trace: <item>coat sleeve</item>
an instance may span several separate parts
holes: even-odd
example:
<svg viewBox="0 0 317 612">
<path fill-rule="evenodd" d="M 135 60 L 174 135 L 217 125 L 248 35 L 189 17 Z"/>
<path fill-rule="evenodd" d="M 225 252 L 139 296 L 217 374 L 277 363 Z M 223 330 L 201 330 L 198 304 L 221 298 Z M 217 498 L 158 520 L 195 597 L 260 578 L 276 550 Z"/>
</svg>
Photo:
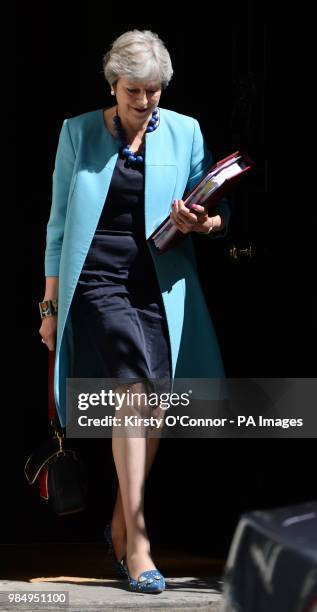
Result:
<svg viewBox="0 0 317 612">
<path fill-rule="evenodd" d="M 75 160 L 75 153 L 69 129 L 67 118 L 63 123 L 59 137 L 52 182 L 52 201 L 49 220 L 47 225 L 45 259 L 45 276 L 59 276 L 59 268 L 63 238 L 68 198 L 73 172 Z"/>
<path fill-rule="evenodd" d="M 192 150 L 191 156 L 190 173 L 186 189 L 186 192 L 190 192 L 201 179 L 207 171 L 213 164 L 213 158 L 211 153 L 208 149 L 200 128 L 198 121 L 194 119 L 194 130 Z M 223 197 L 217 204 L 214 210 L 221 215 L 225 223 L 223 230 L 208 234 L 196 234 L 211 238 L 216 238 L 223 237 L 227 234 L 229 221 L 231 212 L 229 203 L 227 199 Z"/>
</svg>

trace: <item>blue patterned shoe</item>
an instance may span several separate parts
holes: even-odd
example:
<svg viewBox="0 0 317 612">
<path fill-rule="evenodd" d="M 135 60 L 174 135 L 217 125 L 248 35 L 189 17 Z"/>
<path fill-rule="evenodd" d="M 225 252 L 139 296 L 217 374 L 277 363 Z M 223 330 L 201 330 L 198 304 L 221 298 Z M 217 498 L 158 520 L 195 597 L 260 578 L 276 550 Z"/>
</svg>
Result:
<svg viewBox="0 0 317 612">
<path fill-rule="evenodd" d="M 152 570 L 144 571 L 139 576 L 137 580 L 133 579 L 130 575 L 128 575 L 129 583 L 130 590 L 136 592 L 153 593 L 151 594 L 160 593 L 165 590 L 165 580 L 163 576 L 156 568 Z"/>
<path fill-rule="evenodd" d="M 113 569 L 119 577 L 128 579 L 129 575 L 125 562 L 125 556 L 119 562 L 117 559 L 114 550 L 112 539 L 111 527 L 111 523 L 108 523 L 104 531 L 104 536 L 106 541 L 108 545 L 108 551 L 111 558 L 112 564 Z"/>
</svg>

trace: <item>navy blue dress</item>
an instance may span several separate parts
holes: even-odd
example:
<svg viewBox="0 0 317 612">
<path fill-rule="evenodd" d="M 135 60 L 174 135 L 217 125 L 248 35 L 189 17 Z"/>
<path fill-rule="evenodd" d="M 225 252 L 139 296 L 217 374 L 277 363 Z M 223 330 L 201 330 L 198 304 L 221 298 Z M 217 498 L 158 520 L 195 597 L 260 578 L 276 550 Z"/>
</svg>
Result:
<svg viewBox="0 0 317 612">
<path fill-rule="evenodd" d="M 123 160 L 119 156 L 116 164 L 104 207 L 78 282 L 72 304 L 72 317 L 78 327 L 89 335 L 94 348 L 103 364 L 103 377 L 108 378 L 161 379 L 170 378 L 171 370 L 168 335 L 164 309 L 153 261 L 145 239 L 144 216 L 144 169 L 125 168 Z"/>
</svg>

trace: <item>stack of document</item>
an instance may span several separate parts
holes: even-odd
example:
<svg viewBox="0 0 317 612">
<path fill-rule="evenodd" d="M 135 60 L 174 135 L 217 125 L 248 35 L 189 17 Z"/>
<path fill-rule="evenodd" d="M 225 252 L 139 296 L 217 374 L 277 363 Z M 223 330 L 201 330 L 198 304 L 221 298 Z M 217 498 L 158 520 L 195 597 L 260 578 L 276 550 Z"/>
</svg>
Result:
<svg viewBox="0 0 317 612">
<path fill-rule="evenodd" d="M 233 184 L 235 179 L 251 168 L 253 163 L 247 155 L 243 154 L 238 151 L 218 162 L 209 169 L 207 173 L 203 178 L 187 197 L 184 201 L 185 206 L 190 210 L 193 204 L 197 204 L 202 205 L 209 209 L 215 205 L 229 190 Z M 157 249 L 162 253 L 171 248 L 183 238 L 187 235 L 179 231 L 168 216 L 150 237 L 153 241 Z"/>
</svg>

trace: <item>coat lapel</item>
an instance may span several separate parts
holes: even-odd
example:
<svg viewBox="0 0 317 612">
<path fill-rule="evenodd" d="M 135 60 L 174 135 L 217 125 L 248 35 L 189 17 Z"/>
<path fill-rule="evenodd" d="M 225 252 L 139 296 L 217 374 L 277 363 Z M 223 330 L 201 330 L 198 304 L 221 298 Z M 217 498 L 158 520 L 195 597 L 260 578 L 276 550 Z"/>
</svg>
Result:
<svg viewBox="0 0 317 612">
<path fill-rule="evenodd" d="M 147 239 L 159 225 L 169 213 L 175 189 L 177 177 L 177 166 L 171 159 L 170 152 L 166 148 L 167 139 L 165 132 L 164 120 L 162 120 L 158 129 L 151 133 L 146 134 L 145 183 L 145 230 Z"/>
<path fill-rule="evenodd" d="M 80 215 L 80 223 L 76 224 L 77 231 L 81 232 L 80 241 L 82 248 L 82 255 L 87 252 L 99 219 L 109 188 L 118 155 L 118 143 L 105 128 L 102 111 L 97 111 L 97 120 L 91 130 L 91 137 L 86 147 L 85 157 L 82 161 L 73 193 L 73 197 L 76 201 L 76 214 Z M 148 238 L 169 212 L 175 189 L 177 178 L 177 167 L 171 153 L 165 150 L 167 140 L 165 132 L 164 120 L 158 129 L 146 135 L 145 182 L 145 222 L 146 238 Z M 166 151 L 163 156 L 161 151 Z"/>
</svg>

